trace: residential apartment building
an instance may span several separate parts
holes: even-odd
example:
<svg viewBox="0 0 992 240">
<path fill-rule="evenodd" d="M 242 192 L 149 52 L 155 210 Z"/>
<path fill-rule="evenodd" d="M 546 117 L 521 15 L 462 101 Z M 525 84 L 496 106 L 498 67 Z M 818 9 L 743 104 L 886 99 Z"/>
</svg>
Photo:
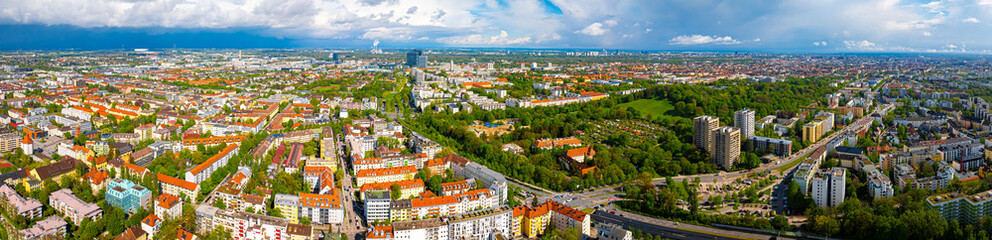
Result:
<svg viewBox="0 0 992 240">
<path fill-rule="evenodd" d="M 192 201 L 196 201 L 200 192 L 200 184 L 195 183 L 172 177 L 159 173 L 157 175 L 160 185 L 161 192 L 172 195 L 182 198 L 184 197 L 188 198 Z"/>
<path fill-rule="evenodd" d="M 367 222 L 380 221 L 385 221 L 390 219 L 390 191 L 368 191 L 363 193 L 365 217 Z"/>
<path fill-rule="evenodd" d="M 50 194 L 49 201 L 49 205 L 64 216 L 70 219 L 74 224 L 78 225 L 83 219 L 88 218 L 92 221 L 95 221 L 102 217 L 102 209 L 95 204 L 85 202 L 78 198 L 68 189 L 61 189 Z"/>
<path fill-rule="evenodd" d="M 389 211 L 390 221 L 395 222 L 404 221 L 408 221 L 411 219 L 412 201 L 411 199 L 399 199 L 390 201 L 390 209 Z"/>
<path fill-rule="evenodd" d="M 888 176 L 879 171 L 874 165 L 871 165 L 863 167 L 868 176 L 868 190 L 872 197 L 879 198 L 883 198 L 892 197 L 894 194 L 893 185 Z"/>
<path fill-rule="evenodd" d="M 525 206 L 519 206 L 514 208 L 513 214 L 513 218 L 511 226 L 515 228 L 511 230 L 515 237 L 521 237 L 532 238 L 537 237 L 538 234 L 542 234 L 547 225 L 550 221 L 549 207 L 548 203 L 547 204 L 539 205 L 532 208 Z"/>
<path fill-rule="evenodd" d="M 238 152 L 239 147 L 237 143 L 232 144 L 227 146 L 216 155 L 211 157 L 199 165 L 186 172 L 185 176 L 185 180 L 189 182 L 198 183 L 209 178 L 211 174 L 219 168 L 227 165 L 228 160 Z"/>
<path fill-rule="evenodd" d="M 212 218 L 212 228 L 223 227 L 231 232 L 231 238 L 238 240 L 286 240 L 290 239 L 286 233 L 289 222 L 285 219 L 251 213 L 235 211 L 218 210 Z"/>
<path fill-rule="evenodd" d="M 711 134 L 713 130 L 716 130 L 719 125 L 719 118 L 711 116 L 700 116 L 693 119 L 693 143 L 696 148 L 708 151 L 709 152 L 712 148 L 712 141 Z"/>
<path fill-rule="evenodd" d="M 714 164 L 721 168 L 726 169 L 731 169 L 740 156 L 740 144 L 741 134 L 740 129 L 729 127 L 719 127 L 711 133 L 713 138 L 712 145 L 711 158 Z"/>
<path fill-rule="evenodd" d="M 846 169 L 841 167 L 836 167 L 829 169 L 825 169 L 817 172 L 810 182 L 810 195 L 816 205 L 822 207 L 837 206 L 844 201 L 846 192 L 845 180 L 846 176 Z"/>
<path fill-rule="evenodd" d="M 501 234 L 508 237 L 511 232 L 510 228 L 512 213 L 512 209 L 505 205 L 500 207 L 484 209 L 446 217 L 448 227 L 449 239 L 487 239 L 494 234 Z"/>
<path fill-rule="evenodd" d="M 27 217 L 29 219 L 40 217 L 42 216 L 42 209 L 43 205 L 39 200 L 28 198 L 24 198 L 12 188 L 5 184 L 0 183 L 0 193 L 2 193 L 7 202 L 13 209 L 16 214 Z"/>
<path fill-rule="evenodd" d="M 27 229 L 21 230 L 17 233 L 22 240 L 49 239 L 64 239 L 68 229 L 68 223 L 60 217 L 53 215 L 43 220 L 39 221 L 33 226 Z M 14 234 L 12 232 L 8 232 L 9 236 Z"/>
<path fill-rule="evenodd" d="M 815 120 L 807 124 L 803 125 L 802 136 L 802 140 L 805 142 L 814 143 L 822 137 L 823 133 L 823 121 Z"/>
<path fill-rule="evenodd" d="M 391 185 L 398 185 L 401 190 L 401 198 L 409 198 L 418 196 L 418 194 L 425 191 L 425 186 L 424 182 L 419 178 L 414 179 L 389 182 L 381 182 L 369 183 L 362 185 L 359 191 L 364 197 L 364 193 L 370 191 L 387 191 L 391 190 Z"/>
<path fill-rule="evenodd" d="M 170 219 L 182 216 L 182 210 L 183 202 L 176 196 L 167 193 L 163 193 L 156 198 L 154 208 L 154 214 L 161 217 L 165 219 Z"/>
<path fill-rule="evenodd" d="M 289 223 L 287 227 L 286 235 L 288 235 L 290 240 L 308 240 L 312 239 L 314 235 L 313 228 L 311 225 L 303 225 L 299 224 Z"/>
<path fill-rule="evenodd" d="M 396 222 L 392 224 L 393 232 L 393 239 L 427 240 L 449 240 L 449 232 L 448 225 L 441 218 L 430 218 L 428 219 L 400 222 Z"/>
<path fill-rule="evenodd" d="M 926 199 L 927 206 L 931 209 L 939 211 L 945 220 L 957 219 L 962 224 L 971 224 L 980 222 L 982 217 L 992 215 L 992 190 L 987 191 L 971 195 L 967 195 L 957 192 L 943 194 L 935 196 L 931 196 Z"/>
<path fill-rule="evenodd" d="M 742 109 L 734 113 L 734 127 L 741 129 L 741 134 L 743 139 L 750 139 L 750 137 L 755 136 L 755 111 L 748 109 Z"/>
<path fill-rule="evenodd" d="M 276 194 L 274 200 L 274 206 L 275 210 L 280 212 L 280 215 L 287 219 L 291 223 L 295 224 L 299 223 L 299 213 L 300 209 L 299 200 L 300 196 L 296 195 Z"/>
<path fill-rule="evenodd" d="M 574 228 L 579 230 L 584 239 L 591 237 L 591 219 L 589 215 L 581 211 L 553 201 L 549 201 L 545 203 L 548 207 L 551 214 L 550 223 L 554 224 L 556 229 L 561 229 Z"/>
<path fill-rule="evenodd" d="M 440 195 L 455 195 L 463 193 L 469 190 L 474 187 L 475 183 L 474 179 L 471 179 L 471 181 L 467 180 L 443 183 L 441 185 L 441 190 Z"/>
<path fill-rule="evenodd" d="M 747 139 L 749 139 L 749 144 L 751 147 L 751 151 L 759 153 L 766 153 L 773 154 L 780 157 L 789 157 L 792 153 L 792 141 L 783 139 L 768 138 L 756 136 L 752 136 Z"/>
<path fill-rule="evenodd" d="M 344 210 L 341 203 L 341 198 L 336 189 L 332 189 L 328 194 L 300 193 L 299 195 L 300 209 L 300 218 L 305 217 L 309 218 L 313 224 L 322 224 L 341 223 L 344 219 Z"/>
<path fill-rule="evenodd" d="M 2 133 L 0 133 L 0 152 L 9 152 L 19 148 L 20 146 L 20 141 L 22 138 L 20 133 L 16 132 L 9 131 L 5 131 Z"/>
<path fill-rule="evenodd" d="M 370 169 L 358 171 L 356 174 L 356 183 L 360 186 L 368 183 L 381 182 L 392 182 L 413 179 L 413 176 L 417 173 L 417 169 L 413 166 L 402 166 L 398 167 L 375 169 Z"/>
</svg>

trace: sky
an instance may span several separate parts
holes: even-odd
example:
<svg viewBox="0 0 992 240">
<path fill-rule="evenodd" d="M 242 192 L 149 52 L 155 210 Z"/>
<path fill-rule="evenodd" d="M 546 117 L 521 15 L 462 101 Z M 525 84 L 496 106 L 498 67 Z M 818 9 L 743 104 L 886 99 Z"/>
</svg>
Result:
<svg viewBox="0 0 992 240">
<path fill-rule="evenodd" d="M 529 48 L 621 49 L 638 50 L 716 50 L 834 52 L 955 52 L 992 53 L 992 4 L 992 0 L 903 1 L 899 0 L 419 0 L 415 1 L 401 0 L 0 0 L 0 49 L 93 49 L 140 48 L 366 48 L 378 40 L 380 48 L 437 47 Z"/>
</svg>

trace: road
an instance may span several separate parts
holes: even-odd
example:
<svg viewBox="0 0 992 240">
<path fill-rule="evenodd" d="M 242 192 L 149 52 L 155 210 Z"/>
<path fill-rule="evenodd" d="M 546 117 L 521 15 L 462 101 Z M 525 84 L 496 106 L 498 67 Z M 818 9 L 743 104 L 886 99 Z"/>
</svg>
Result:
<svg viewBox="0 0 992 240">
<path fill-rule="evenodd" d="M 341 180 L 341 186 L 339 186 L 342 191 L 341 197 L 342 204 L 346 211 L 344 222 L 333 232 L 343 233 L 351 237 L 350 239 L 357 239 L 364 238 L 367 230 L 367 227 L 363 225 L 359 203 L 362 203 L 356 199 L 354 193 L 356 189 L 352 185 L 352 178 L 348 166 L 347 155 L 343 154 L 345 146 L 343 141 L 339 141 L 337 146 L 339 168 L 347 174 Z"/>
<path fill-rule="evenodd" d="M 792 239 L 779 236 L 764 234 L 750 233 L 723 229 L 711 227 L 679 223 L 662 219 L 654 218 L 624 211 L 614 208 L 612 204 L 592 213 L 591 218 L 596 222 L 603 222 L 621 225 L 626 229 L 631 230 L 636 229 L 654 235 L 661 235 L 662 237 L 676 239 L 770 239 L 774 237 L 778 239 Z"/>
</svg>

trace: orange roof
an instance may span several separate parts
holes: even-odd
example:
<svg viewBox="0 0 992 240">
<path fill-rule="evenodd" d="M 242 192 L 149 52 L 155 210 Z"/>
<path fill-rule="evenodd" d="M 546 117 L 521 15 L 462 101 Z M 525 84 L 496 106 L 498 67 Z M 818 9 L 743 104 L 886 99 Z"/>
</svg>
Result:
<svg viewBox="0 0 992 240">
<path fill-rule="evenodd" d="M 136 165 L 129 163 L 124 163 L 123 166 L 124 167 L 129 170 L 133 173 L 146 173 L 148 170 L 146 168 Z"/>
<path fill-rule="evenodd" d="M 239 143 L 246 138 L 244 136 L 228 136 L 224 137 L 198 138 L 183 139 L 183 145 L 189 145 L 208 144 L 231 143 Z"/>
<path fill-rule="evenodd" d="M 361 170 L 356 173 L 356 177 L 370 177 L 390 175 L 408 174 L 417 172 L 416 167 L 412 166 L 401 166 L 399 167 L 372 169 Z"/>
<path fill-rule="evenodd" d="M 178 229 L 177 238 L 177 239 L 182 240 L 191 240 L 195 237 L 197 237 L 194 234 L 189 232 L 182 229 Z"/>
<path fill-rule="evenodd" d="M 156 198 L 157 206 L 169 209 L 173 207 L 179 202 L 179 198 L 170 194 L 164 193 L 158 197 Z"/>
<path fill-rule="evenodd" d="M 577 148 L 569 150 L 566 153 L 567 156 L 572 157 L 577 157 L 590 155 L 594 155 L 596 153 L 595 152 L 592 148 L 587 146 L 588 147 Z"/>
<path fill-rule="evenodd" d="M 21 143 L 26 144 L 32 144 L 33 142 L 33 141 L 30 137 L 30 135 L 25 134 L 23 139 L 22 139 Z"/>
<path fill-rule="evenodd" d="M 436 197 L 436 196 L 433 192 L 429 190 L 425 190 L 425 191 L 419 193 L 419 195 L 421 198 L 425 198 Z"/>
<path fill-rule="evenodd" d="M 93 113 L 94 111 L 88 108 L 86 108 L 78 106 L 74 106 L 71 108 L 78 110 L 83 111 L 87 113 Z"/>
<path fill-rule="evenodd" d="M 399 185 L 403 189 L 407 189 L 425 187 L 424 183 L 421 179 L 417 178 L 417 179 L 406 180 L 389 182 L 385 182 L 367 183 L 361 186 L 360 192 L 365 192 L 369 190 L 388 190 L 393 184 Z"/>
<path fill-rule="evenodd" d="M 131 111 L 122 110 L 114 108 L 110 109 L 107 111 L 116 115 L 121 115 L 135 117 L 139 115 Z"/>
<path fill-rule="evenodd" d="M 444 165 L 445 163 L 445 161 L 443 159 L 439 158 L 434 158 L 436 159 L 431 159 L 426 162 L 425 162 L 424 166 L 426 167 L 430 167 Z"/>
<path fill-rule="evenodd" d="M 548 204 L 542 204 L 544 205 L 540 205 L 533 208 L 528 209 L 527 214 L 527 218 L 533 218 L 541 216 L 546 214 L 549 212 L 549 208 Z"/>
<path fill-rule="evenodd" d="M 567 216 L 572 219 L 578 221 L 583 221 L 586 216 L 586 213 L 572 208 L 554 201 L 548 201 L 543 205 L 548 205 L 549 210 L 554 211 L 560 214 Z"/>
<path fill-rule="evenodd" d="M 143 223 L 143 224 L 151 226 L 155 226 L 156 225 L 162 221 L 162 219 L 153 214 L 149 214 L 147 217 L 140 221 Z"/>
<path fill-rule="evenodd" d="M 163 183 L 176 186 L 187 189 L 192 191 L 196 191 L 198 184 L 190 182 L 162 174 L 158 173 L 160 174 L 157 174 L 158 180 Z"/>
<path fill-rule="evenodd" d="M 372 228 L 368 233 L 366 237 L 366 239 L 392 239 L 393 231 L 393 226 L 391 225 L 377 225 Z"/>
<path fill-rule="evenodd" d="M 355 160 L 353 164 L 356 165 L 376 164 L 382 163 L 382 159 L 380 158 L 365 158 L 363 159 L 359 159 Z"/>
<path fill-rule="evenodd" d="M 88 180 L 93 184 L 101 184 L 110 176 L 104 171 L 96 171 L 95 168 L 91 168 L 89 172 L 86 173 L 83 177 Z"/>
<path fill-rule="evenodd" d="M 441 186 L 442 191 L 449 191 L 465 189 L 470 189 L 471 187 L 465 179 L 461 181 L 445 183 L 442 183 Z"/>
<path fill-rule="evenodd" d="M 442 205 L 453 204 L 458 202 L 457 196 L 440 196 L 442 197 L 420 198 L 411 200 L 411 204 L 413 208 L 426 207 Z"/>
<path fill-rule="evenodd" d="M 305 207 L 328 208 L 341 208 L 341 204 L 337 189 L 332 188 L 329 194 L 299 193 L 299 198 L 300 206 Z"/>
<path fill-rule="evenodd" d="M 193 174 L 198 174 L 232 151 L 238 147 L 238 143 L 229 145 L 217 154 L 208 159 L 199 165 L 188 171 Z"/>
</svg>

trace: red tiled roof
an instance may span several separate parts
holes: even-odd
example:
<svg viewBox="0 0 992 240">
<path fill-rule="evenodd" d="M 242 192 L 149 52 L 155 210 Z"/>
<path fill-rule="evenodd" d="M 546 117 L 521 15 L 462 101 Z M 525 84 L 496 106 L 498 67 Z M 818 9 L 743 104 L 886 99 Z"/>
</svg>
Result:
<svg viewBox="0 0 992 240">
<path fill-rule="evenodd" d="M 239 146 L 237 144 L 231 144 L 222 150 L 217 154 L 208 159 L 199 165 L 188 171 L 193 174 L 198 174 L 210 166 L 215 162 L 229 153 Z"/>
<path fill-rule="evenodd" d="M 385 168 L 375 169 L 371 169 L 361 170 L 356 173 L 356 177 L 369 177 L 389 175 L 408 174 L 417 172 L 416 167 L 412 166 L 401 166 L 399 167 Z"/>
<path fill-rule="evenodd" d="M 163 193 L 158 197 L 156 198 L 157 206 L 165 208 L 170 209 L 176 205 L 179 201 L 179 198 L 176 196 L 170 195 L 172 194 Z"/>
<path fill-rule="evenodd" d="M 389 182 L 385 182 L 367 183 L 361 186 L 360 192 L 365 192 L 369 190 L 387 190 L 394 184 L 399 185 L 403 189 L 408 189 L 412 188 L 425 187 L 424 183 L 421 179 L 417 178 L 416 179 L 397 181 Z"/>
<path fill-rule="evenodd" d="M 162 174 L 158 173 L 160 174 L 157 174 L 158 180 L 163 183 L 172 185 L 176 186 L 193 191 L 195 191 L 198 186 L 198 184 L 190 182 Z"/>
</svg>

